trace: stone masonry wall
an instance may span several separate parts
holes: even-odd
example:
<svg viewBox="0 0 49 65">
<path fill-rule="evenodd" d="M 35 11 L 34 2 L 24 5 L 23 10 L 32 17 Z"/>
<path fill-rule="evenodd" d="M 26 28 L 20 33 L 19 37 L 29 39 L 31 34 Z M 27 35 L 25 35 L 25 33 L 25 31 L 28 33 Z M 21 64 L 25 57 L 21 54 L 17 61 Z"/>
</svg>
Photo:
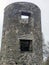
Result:
<svg viewBox="0 0 49 65">
<path fill-rule="evenodd" d="M 23 2 L 16 2 L 18 3 L 14 3 L 9 5 L 5 8 L 4 16 L 3 31 L 2 39 L 1 52 L 2 54 L 1 65 L 42 65 L 42 39 L 41 24 L 41 12 L 39 8 L 35 5 L 31 3 Z M 32 50 L 33 51 L 21 52 L 20 47 L 20 39 L 32 40 L 31 48 Z M 29 17 L 28 23 L 25 23 L 24 21 L 24 24 L 21 18 L 22 12 L 26 14 L 25 15 L 27 14 Z"/>
</svg>

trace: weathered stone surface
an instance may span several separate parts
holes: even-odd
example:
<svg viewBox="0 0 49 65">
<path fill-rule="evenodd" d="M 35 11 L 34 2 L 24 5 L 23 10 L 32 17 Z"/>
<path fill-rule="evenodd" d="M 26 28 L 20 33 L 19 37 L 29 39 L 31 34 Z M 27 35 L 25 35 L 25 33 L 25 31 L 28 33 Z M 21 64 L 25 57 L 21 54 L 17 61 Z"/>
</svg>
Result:
<svg viewBox="0 0 49 65">
<path fill-rule="evenodd" d="M 9 5 L 5 8 L 4 17 L 3 31 L 2 40 L 1 50 L 2 56 L 1 61 L 1 65 L 42 65 L 42 39 L 41 24 L 41 14 L 40 16 L 41 13 L 39 8 L 35 5 L 31 3 L 23 2 L 16 2 L 18 3 L 14 3 Z M 24 51 L 22 52 L 20 48 L 20 40 L 32 40 L 32 43 L 30 43 L 29 51 Z M 25 22 L 28 20 L 26 20 L 22 23 L 20 22 L 24 20 L 21 19 L 21 15 L 23 15 L 25 14 L 25 15 L 29 16 L 29 19 L 27 23 Z M 23 13 L 21 12 L 25 13 L 23 14 L 21 14 Z"/>
</svg>

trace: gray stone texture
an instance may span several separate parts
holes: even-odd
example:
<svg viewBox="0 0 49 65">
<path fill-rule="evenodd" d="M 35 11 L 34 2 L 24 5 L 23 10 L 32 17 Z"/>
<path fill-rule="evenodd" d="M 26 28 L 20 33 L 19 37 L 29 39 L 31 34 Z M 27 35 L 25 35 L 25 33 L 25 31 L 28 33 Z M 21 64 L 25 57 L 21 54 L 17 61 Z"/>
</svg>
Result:
<svg viewBox="0 0 49 65">
<path fill-rule="evenodd" d="M 42 57 L 43 59 L 42 54 L 42 39 L 41 24 L 41 12 L 39 7 L 38 7 L 34 4 L 26 2 L 15 2 L 17 3 L 13 3 L 9 5 L 5 8 L 4 15 L 3 31 L 2 37 L 1 52 L 2 56 L 1 61 L 1 65 L 42 65 Z M 30 48 L 32 51 L 21 52 L 20 47 L 20 39 L 28 40 L 32 40 L 32 43 Z M 25 20 L 23 23 L 23 20 L 21 18 L 22 12 L 25 13 L 29 13 L 27 14 L 29 17 L 28 23 L 26 23 L 27 21 L 27 19 L 25 23 Z"/>
</svg>

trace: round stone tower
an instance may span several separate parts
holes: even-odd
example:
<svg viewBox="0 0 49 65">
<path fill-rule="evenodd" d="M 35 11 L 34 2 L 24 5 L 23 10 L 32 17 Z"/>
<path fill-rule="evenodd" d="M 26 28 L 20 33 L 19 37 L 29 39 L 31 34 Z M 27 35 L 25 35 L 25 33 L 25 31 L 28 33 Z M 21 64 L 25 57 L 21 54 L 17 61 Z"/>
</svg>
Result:
<svg viewBox="0 0 49 65">
<path fill-rule="evenodd" d="M 18 3 L 14 3 L 9 5 L 5 8 L 4 17 L 3 29 L 2 40 L 1 48 L 2 56 L 2 65 L 42 65 L 42 39 L 41 24 L 41 12 L 39 8 L 39 7 L 34 4 L 26 2 L 16 2 Z"/>
</svg>

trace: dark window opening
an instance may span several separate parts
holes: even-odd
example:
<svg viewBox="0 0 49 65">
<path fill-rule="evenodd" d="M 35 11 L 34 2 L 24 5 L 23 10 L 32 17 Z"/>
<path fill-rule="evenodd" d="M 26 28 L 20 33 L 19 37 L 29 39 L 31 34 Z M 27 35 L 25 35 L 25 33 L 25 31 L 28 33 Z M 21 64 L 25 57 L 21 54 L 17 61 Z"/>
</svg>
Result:
<svg viewBox="0 0 49 65">
<path fill-rule="evenodd" d="M 20 42 L 20 49 L 22 52 L 29 51 L 30 51 L 30 47 L 32 46 L 31 43 L 32 45 L 32 40 L 25 40 L 21 39 Z"/>
<path fill-rule="evenodd" d="M 30 13 L 26 12 L 22 12 L 21 15 L 30 16 Z"/>
<path fill-rule="evenodd" d="M 21 15 L 21 23 L 28 23 L 30 15 L 30 13 L 26 12 L 22 12 Z"/>
</svg>

